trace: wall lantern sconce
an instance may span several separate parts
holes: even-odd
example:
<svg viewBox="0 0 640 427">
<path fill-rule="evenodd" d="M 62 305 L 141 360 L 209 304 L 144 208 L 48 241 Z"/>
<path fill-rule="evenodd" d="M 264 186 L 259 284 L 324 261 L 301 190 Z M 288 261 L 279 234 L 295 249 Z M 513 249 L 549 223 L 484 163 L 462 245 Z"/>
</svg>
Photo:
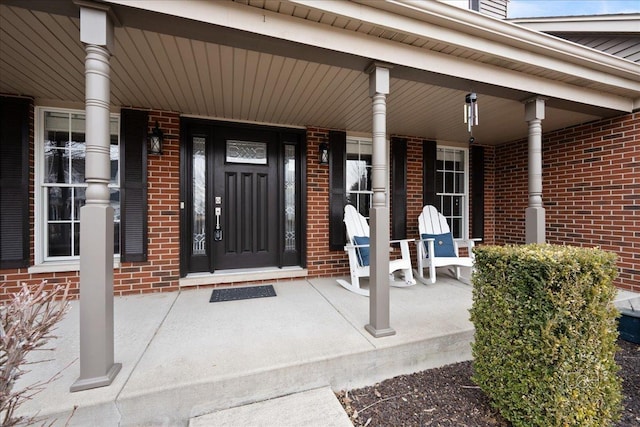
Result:
<svg viewBox="0 0 640 427">
<path fill-rule="evenodd" d="M 155 126 L 152 132 L 148 136 L 148 153 L 155 155 L 161 155 L 163 146 L 163 133 L 159 127 L 157 120 Z"/>
<path fill-rule="evenodd" d="M 322 164 L 328 164 L 329 162 L 329 151 L 328 144 L 324 142 L 321 142 L 319 146 L 319 163 Z"/>
</svg>

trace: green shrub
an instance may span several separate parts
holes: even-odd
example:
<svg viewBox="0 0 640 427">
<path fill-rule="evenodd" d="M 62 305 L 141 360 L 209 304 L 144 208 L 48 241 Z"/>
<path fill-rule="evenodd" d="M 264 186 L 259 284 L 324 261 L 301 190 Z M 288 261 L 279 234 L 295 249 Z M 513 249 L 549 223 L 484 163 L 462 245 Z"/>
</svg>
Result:
<svg viewBox="0 0 640 427">
<path fill-rule="evenodd" d="M 484 246 L 475 248 L 475 267 L 471 319 L 475 326 L 475 341 L 472 347 L 474 359 L 474 380 L 489 397 L 493 405 L 515 426 L 607 426 L 619 419 L 621 408 L 621 381 L 617 375 L 618 367 L 614 359 L 617 346 L 617 311 L 612 303 L 616 292 L 612 284 L 617 273 L 614 254 L 595 249 L 548 245 L 528 245 L 524 246 Z"/>
</svg>

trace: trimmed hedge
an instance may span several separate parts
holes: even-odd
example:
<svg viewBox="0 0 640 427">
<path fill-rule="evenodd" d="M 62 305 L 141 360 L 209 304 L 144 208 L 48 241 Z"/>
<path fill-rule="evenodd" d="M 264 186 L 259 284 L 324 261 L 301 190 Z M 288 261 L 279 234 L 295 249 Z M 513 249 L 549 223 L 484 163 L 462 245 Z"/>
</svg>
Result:
<svg viewBox="0 0 640 427">
<path fill-rule="evenodd" d="M 617 273 L 614 254 L 595 249 L 548 245 L 526 245 L 522 246 L 483 246 L 475 248 L 475 272 L 473 278 L 473 303 L 471 319 L 475 326 L 475 341 L 472 346 L 474 361 L 474 380 L 489 397 L 493 406 L 515 426 L 607 426 L 619 419 L 621 408 L 621 381 L 617 374 L 619 368 L 615 361 L 618 313 L 613 304 L 616 291 L 612 283 Z"/>
</svg>

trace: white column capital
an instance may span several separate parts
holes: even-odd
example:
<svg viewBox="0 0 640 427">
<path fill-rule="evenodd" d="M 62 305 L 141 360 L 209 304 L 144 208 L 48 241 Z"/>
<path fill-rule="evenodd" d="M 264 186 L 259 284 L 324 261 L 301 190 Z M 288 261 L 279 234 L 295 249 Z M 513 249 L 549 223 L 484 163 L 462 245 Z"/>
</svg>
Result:
<svg viewBox="0 0 640 427">
<path fill-rule="evenodd" d="M 101 46 L 106 48 L 111 53 L 113 53 L 114 41 L 114 24 L 115 18 L 108 7 L 89 2 L 81 1 L 76 3 L 80 5 L 80 41 L 86 44 Z"/>
<path fill-rule="evenodd" d="M 525 120 L 528 122 L 534 120 L 545 120 L 545 104 L 546 98 L 535 96 L 537 97 L 530 98 L 524 101 L 523 102 L 525 106 Z"/>
<path fill-rule="evenodd" d="M 367 68 L 365 72 L 369 74 L 369 96 L 372 97 L 377 94 L 382 94 L 386 95 L 390 93 L 390 86 L 389 82 L 391 65 L 376 62 L 372 62 Z"/>
</svg>

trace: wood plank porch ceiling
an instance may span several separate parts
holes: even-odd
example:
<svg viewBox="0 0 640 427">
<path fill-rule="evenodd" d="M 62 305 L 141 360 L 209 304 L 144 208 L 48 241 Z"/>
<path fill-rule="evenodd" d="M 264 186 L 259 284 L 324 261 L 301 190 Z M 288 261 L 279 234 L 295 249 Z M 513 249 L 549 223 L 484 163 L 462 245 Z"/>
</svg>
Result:
<svg viewBox="0 0 640 427">
<path fill-rule="evenodd" d="M 111 101 L 114 106 L 153 108 L 212 118 L 300 126 L 318 126 L 367 133 L 371 128 L 371 102 L 368 96 L 368 76 L 361 70 L 295 58 L 262 51 L 215 43 L 126 26 L 116 27 L 116 46 L 112 61 L 112 82 Z M 79 18 L 0 4 L 0 93 L 16 94 L 35 97 L 38 104 L 47 105 L 63 102 L 81 108 L 84 101 L 84 49 L 79 40 Z M 388 133 L 465 143 L 469 136 L 462 120 L 462 108 L 465 93 L 474 89 L 473 82 L 467 82 L 468 89 L 452 88 L 392 77 L 391 92 L 388 98 Z M 239 3 L 406 44 L 541 77 L 598 89 L 597 83 L 583 82 L 550 70 L 521 65 L 511 61 L 351 20 L 333 16 L 296 5 L 262 0 L 244 0 Z M 494 144 L 525 137 L 527 133 L 522 104 L 516 100 L 479 93 L 480 125 L 474 128 L 474 135 L 479 143 Z M 556 129 L 595 119 L 597 115 L 548 107 L 544 130 Z"/>
</svg>

